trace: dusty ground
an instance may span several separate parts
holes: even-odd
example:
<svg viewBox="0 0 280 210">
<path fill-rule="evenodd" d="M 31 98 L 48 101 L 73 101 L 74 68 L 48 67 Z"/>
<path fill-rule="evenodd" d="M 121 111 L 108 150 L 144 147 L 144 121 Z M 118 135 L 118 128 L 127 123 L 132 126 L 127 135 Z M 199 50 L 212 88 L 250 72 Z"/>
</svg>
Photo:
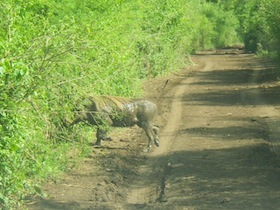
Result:
<svg viewBox="0 0 280 210">
<path fill-rule="evenodd" d="M 76 168 L 65 176 L 57 183 L 49 183 L 42 189 L 49 197 L 42 199 L 38 198 L 30 201 L 26 206 L 29 210 L 75 210 L 106 209 L 110 210 L 151 209 L 183 209 L 187 210 L 206 209 L 279 209 L 280 203 L 280 141 L 279 137 L 280 131 L 280 99 L 279 95 L 280 85 L 272 63 L 246 54 L 239 54 L 231 51 L 205 52 L 192 57 L 193 61 L 196 65 L 177 74 L 148 81 L 145 86 L 146 97 L 158 104 L 159 112 L 156 122 L 161 128 L 161 145 L 148 155 L 141 152 L 147 143 L 146 136 L 139 128 L 115 129 L 111 134 L 114 142 L 104 142 L 104 149 L 93 148 L 91 155 L 87 158 Z M 167 86 L 162 90 L 167 81 Z"/>
</svg>

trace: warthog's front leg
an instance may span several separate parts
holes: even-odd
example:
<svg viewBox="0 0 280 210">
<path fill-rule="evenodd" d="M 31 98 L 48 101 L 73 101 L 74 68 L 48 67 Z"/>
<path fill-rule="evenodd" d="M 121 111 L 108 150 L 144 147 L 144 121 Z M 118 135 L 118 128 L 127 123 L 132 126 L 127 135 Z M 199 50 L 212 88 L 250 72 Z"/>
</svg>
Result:
<svg viewBox="0 0 280 210">
<path fill-rule="evenodd" d="M 101 140 L 109 141 L 113 140 L 111 138 L 107 136 L 108 128 L 109 130 L 108 126 L 112 125 L 113 123 L 112 119 L 110 117 L 107 113 L 101 112 L 97 113 L 96 112 L 93 120 L 98 126 L 96 134 L 97 142 L 95 143 L 99 146 L 101 146 Z"/>
<path fill-rule="evenodd" d="M 107 135 L 108 130 L 103 128 L 97 128 L 96 136 L 97 140 L 96 145 L 101 146 L 101 140 L 111 141 L 112 139 L 109 137 Z"/>
</svg>

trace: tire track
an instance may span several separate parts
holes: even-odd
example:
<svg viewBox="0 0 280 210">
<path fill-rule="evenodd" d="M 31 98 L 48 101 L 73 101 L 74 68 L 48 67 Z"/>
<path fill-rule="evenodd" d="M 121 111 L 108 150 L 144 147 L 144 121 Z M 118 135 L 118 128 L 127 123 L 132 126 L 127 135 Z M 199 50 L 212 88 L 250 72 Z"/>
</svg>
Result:
<svg viewBox="0 0 280 210">
<path fill-rule="evenodd" d="M 165 202 L 166 200 L 165 196 L 166 186 L 167 177 L 170 172 L 172 167 L 170 161 L 166 157 L 172 150 L 172 146 L 179 132 L 182 121 L 183 101 L 183 97 L 188 84 L 192 83 L 193 77 L 189 77 L 183 80 L 170 91 L 173 93 L 170 111 L 168 121 L 160 135 L 160 147 L 153 150 L 154 151 L 147 156 L 148 160 L 146 161 L 145 165 L 142 165 L 138 171 L 139 176 L 138 177 L 131 187 L 129 194 L 128 194 L 126 202 L 129 204 L 131 209 L 133 204 L 135 206 L 143 205 L 156 202 Z M 202 66 L 204 68 L 209 68 L 210 62 L 208 63 L 203 63 Z"/>
</svg>

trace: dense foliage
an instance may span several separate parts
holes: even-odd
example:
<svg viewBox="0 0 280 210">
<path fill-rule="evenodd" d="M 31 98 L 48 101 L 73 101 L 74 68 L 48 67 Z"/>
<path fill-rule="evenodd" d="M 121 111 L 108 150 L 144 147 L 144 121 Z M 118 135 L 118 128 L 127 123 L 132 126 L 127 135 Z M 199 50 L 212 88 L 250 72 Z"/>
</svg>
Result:
<svg viewBox="0 0 280 210">
<path fill-rule="evenodd" d="M 274 55 L 280 56 L 280 27 L 279 23 L 280 19 L 280 2 L 277 0 L 249 0 L 245 1 L 241 0 L 225 0 L 220 2 L 227 11 L 233 11 L 235 15 L 239 21 L 238 33 L 241 37 L 244 42 L 246 48 L 248 52 L 257 52 L 269 54 Z"/>
<path fill-rule="evenodd" d="M 72 163 L 69 154 L 86 155 L 87 131 L 83 126 L 78 126 L 67 132 L 61 125 L 61 120 L 71 117 L 75 102 L 80 96 L 91 94 L 95 95 L 104 94 L 138 97 L 141 93 L 141 81 L 148 77 L 153 77 L 178 70 L 188 62 L 187 55 L 199 49 L 222 47 L 228 46 L 244 41 L 248 50 L 256 51 L 259 42 L 263 50 L 279 52 L 280 15 L 280 3 L 276 0 L 249 0 L 245 3 L 241 0 L 207 1 L 199 0 L 138 0 L 134 1 L 122 0 L 85 0 L 81 1 L 67 0 L 5 0 L 0 2 L 0 151 L 0 208 L 12 208 L 26 195 L 40 191 L 37 185 L 40 181 L 50 177 L 54 177 L 60 172 L 67 169 Z"/>
</svg>

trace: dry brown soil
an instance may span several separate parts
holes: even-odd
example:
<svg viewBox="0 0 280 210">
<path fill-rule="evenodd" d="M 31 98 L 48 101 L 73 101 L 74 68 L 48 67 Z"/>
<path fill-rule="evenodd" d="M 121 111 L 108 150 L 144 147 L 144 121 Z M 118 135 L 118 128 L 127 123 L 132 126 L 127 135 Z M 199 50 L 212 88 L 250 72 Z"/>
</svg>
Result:
<svg viewBox="0 0 280 210">
<path fill-rule="evenodd" d="M 251 55 L 239 53 L 235 50 L 201 52 L 191 58 L 196 65 L 175 74 L 147 81 L 143 87 L 147 98 L 157 103 L 159 110 L 159 114 L 156 120 L 161 129 L 160 137 L 161 145 L 148 154 L 141 152 L 147 143 L 146 135 L 138 127 L 119 129 L 115 129 L 111 132 L 114 142 L 103 142 L 104 148 L 93 148 L 90 156 L 85 159 L 74 169 L 68 173 L 57 183 L 48 183 L 42 188 L 48 196 L 44 198 L 35 198 L 27 202 L 26 208 L 32 210 L 81 210 L 102 209 L 106 210 L 163 209 L 183 209 L 187 210 L 210 209 L 280 209 L 280 164 L 279 160 L 280 149 L 279 145 L 280 123 L 280 85 L 272 62 Z"/>
</svg>

